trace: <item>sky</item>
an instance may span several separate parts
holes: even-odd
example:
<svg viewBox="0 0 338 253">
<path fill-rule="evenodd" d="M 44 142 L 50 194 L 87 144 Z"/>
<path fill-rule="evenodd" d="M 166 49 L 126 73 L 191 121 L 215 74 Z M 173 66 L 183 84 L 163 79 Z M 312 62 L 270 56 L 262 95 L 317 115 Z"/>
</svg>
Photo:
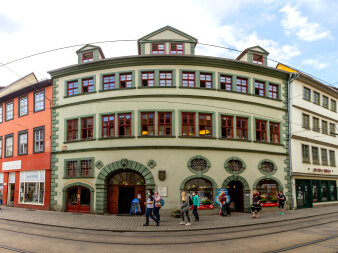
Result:
<svg viewBox="0 0 338 253">
<path fill-rule="evenodd" d="M 77 63 L 76 51 L 83 45 L 89 43 L 119 40 L 136 40 L 166 25 L 172 26 L 198 39 L 200 43 L 211 44 L 240 50 L 259 45 L 269 52 L 269 66 L 276 67 L 276 61 L 289 65 L 338 87 L 338 0 L 295 0 L 291 1 L 261 0 L 184 0 L 158 1 L 154 0 L 94 1 L 61 0 L 55 1 L 35 0 L 2 1 L 0 9 L 0 86 L 5 86 L 34 71 L 39 80 L 50 78 L 48 71 Z M 137 54 L 137 41 L 129 42 L 111 42 L 95 44 L 102 48 L 106 58 Z M 197 45 L 195 54 L 235 59 L 240 53 L 225 49 L 207 46 Z M 73 47 L 28 58 L 1 67 L 1 65 L 26 56 L 68 46 Z"/>
</svg>

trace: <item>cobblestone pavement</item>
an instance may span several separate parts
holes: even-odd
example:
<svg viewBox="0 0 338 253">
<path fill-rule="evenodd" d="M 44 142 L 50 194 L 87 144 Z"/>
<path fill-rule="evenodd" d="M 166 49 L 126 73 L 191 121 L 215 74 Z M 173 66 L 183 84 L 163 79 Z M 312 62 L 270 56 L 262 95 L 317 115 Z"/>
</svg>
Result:
<svg viewBox="0 0 338 253">
<path fill-rule="evenodd" d="M 241 226 L 246 225 L 280 221 L 316 215 L 324 215 L 328 213 L 338 212 L 338 206 L 332 206 L 330 207 L 312 208 L 286 211 L 284 216 L 279 214 L 279 211 L 273 212 L 263 212 L 260 219 L 252 219 L 250 213 L 233 213 L 231 217 L 222 217 L 218 215 L 201 216 L 199 222 L 194 222 L 193 215 L 189 214 L 193 224 L 190 226 L 179 225 L 180 219 L 167 216 L 162 217 L 160 226 L 156 226 L 155 222 L 150 219 L 150 226 L 146 227 L 142 226 L 145 220 L 144 216 L 129 217 L 129 216 L 82 214 L 62 212 L 33 210 L 21 208 L 3 207 L 0 211 L 0 220 L 9 220 L 48 225 L 66 227 L 100 230 L 121 231 L 164 231 L 187 230 L 210 229 L 224 227 Z"/>
</svg>

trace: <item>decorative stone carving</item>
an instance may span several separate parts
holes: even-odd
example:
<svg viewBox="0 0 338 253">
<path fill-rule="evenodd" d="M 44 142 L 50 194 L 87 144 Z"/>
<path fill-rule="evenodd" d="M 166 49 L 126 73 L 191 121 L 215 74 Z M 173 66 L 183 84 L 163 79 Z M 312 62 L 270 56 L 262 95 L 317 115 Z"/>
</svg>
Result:
<svg viewBox="0 0 338 253">
<path fill-rule="evenodd" d="M 148 161 L 147 165 L 150 169 L 154 169 L 152 168 L 156 167 L 157 163 L 152 159 Z"/>
<path fill-rule="evenodd" d="M 104 166 L 102 161 L 98 160 L 95 164 L 96 168 L 100 169 Z"/>
</svg>

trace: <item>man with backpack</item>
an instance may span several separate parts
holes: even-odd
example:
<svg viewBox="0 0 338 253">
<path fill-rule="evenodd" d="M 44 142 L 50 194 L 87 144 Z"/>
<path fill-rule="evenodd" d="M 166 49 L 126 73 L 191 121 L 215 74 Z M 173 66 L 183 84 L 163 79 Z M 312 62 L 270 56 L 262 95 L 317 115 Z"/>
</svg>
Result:
<svg viewBox="0 0 338 253">
<path fill-rule="evenodd" d="M 153 212 L 159 222 L 160 220 L 160 216 L 159 212 L 161 207 L 162 206 L 164 205 L 164 201 L 163 200 L 157 191 L 156 193 L 155 191 L 154 200 L 154 207 Z"/>
<path fill-rule="evenodd" d="M 281 215 L 284 215 L 284 205 L 286 200 L 286 196 L 283 194 L 282 190 L 279 190 L 277 197 L 278 201 L 278 207 L 281 211 L 280 212 Z"/>
<path fill-rule="evenodd" d="M 197 192 L 193 192 L 192 194 L 192 198 L 193 210 L 192 212 L 195 218 L 195 221 L 199 221 L 199 216 L 197 211 L 199 204 L 199 198 L 197 194 L 195 193 Z"/>
</svg>

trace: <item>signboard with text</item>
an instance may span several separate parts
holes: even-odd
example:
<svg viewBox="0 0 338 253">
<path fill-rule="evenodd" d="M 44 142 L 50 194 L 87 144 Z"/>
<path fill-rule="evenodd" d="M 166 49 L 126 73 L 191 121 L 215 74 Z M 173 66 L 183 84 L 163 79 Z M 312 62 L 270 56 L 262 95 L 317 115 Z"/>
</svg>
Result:
<svg viewBox="0 0 338 253">
<path fill-rule="evenodd" d="M 4 162 L 2 164 L 2 170 L 4 171 L 19 170 L 21 169 L 21 160 L 16 160 L 18 161 Z"/>
</svg>

